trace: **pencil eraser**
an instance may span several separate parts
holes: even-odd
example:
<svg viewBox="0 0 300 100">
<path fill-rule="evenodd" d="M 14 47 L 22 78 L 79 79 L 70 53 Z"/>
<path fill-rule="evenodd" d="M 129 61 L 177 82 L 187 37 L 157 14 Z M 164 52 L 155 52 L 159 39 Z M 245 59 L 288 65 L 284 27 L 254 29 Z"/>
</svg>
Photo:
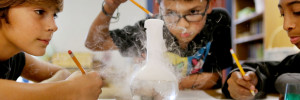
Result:
<svg viewBox="0 0 300 100">
<path fill-rule="evenodd" d="M 231 53 L 235 53 L 234 52 L 231 48 L 230 51 Z"/>
<path fill-rule="evenodd" d="M 150 17 L 153 17 L 153 15 L 150 11 L 149 13 Z"/>
<path fill-rule="evenodd" d="M 72 51 L 70 50 L 67 51 L 69 52 L 67 53 L 72 54 Z"/>
</svg>

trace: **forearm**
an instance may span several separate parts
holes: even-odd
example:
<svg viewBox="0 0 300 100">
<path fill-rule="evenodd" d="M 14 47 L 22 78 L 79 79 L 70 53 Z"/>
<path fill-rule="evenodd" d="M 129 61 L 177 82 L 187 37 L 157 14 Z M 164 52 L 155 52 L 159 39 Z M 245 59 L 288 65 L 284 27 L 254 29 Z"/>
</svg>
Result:
<svg viewBox="0 0 300 100">
<path fill-rule="evenodd" d="M 193 89 L 198 89 L 200 90 L 205 89 L 209 89 L 213 87 L 215 85 L 216 85 L 219 78 L 219 75 L 216 73 L 210 73 L 205 72 L 198 74 L 194 74 L 186 77 L 182 79 L 179 86 L 180 86 L 180 89 L 188 88 Z"/>
<path fill-rule="evenodd" d="M 85 42 L 85 46 L 90 49 L 96 51 L 108 50 L 111 49 L 116 48 L 113 43 L 109 33 L 109 28 L 111 17 L 112 16 L 108 16 L 102 11 L 105 10 L 107 14 L 112 15 L 119 5 L 113 6 L 109 6 L 108 4 L 104 4 L 102 9 L 103 9 L 96 18 L 92 24 L 89 31 L 87 38 Z"/>
<path fill-rule="evenodd" d="M 75 94 L 71 92 L 71 91 L 76 88 L 69 88 L 68 86 L 69 82 L 66 81 L 54 83 L 36 84 L 20 83 L 13 81 L 0 79 L 0 98 L 4 100 L 70 100 L 74 99 Z"/>
<path fill-rule="evenodd" d="M 71 75 L 71 74 L 68 70 L 64 69 L 62 69 L 58 71 L 50 78 L 41 82 L 42 83 L 46 83 L 59 81 L 64 80 L 67 78 L 69 78 L 67 77 Z"/>
<path fill-rule="evenodd" d="M 42 81 L 50 78 L 58 72 L 58 71 L 63 70 L 62 68 L 56 65 L 49 63 L 50 62 L 41 61 L 34 59 L 31 55 L 27 54 L 25 55 L 26 59 L 26 63 L 21 75 L 23 77 L 29 80 L 37 82 L 41 82 Z"/>
</svg>

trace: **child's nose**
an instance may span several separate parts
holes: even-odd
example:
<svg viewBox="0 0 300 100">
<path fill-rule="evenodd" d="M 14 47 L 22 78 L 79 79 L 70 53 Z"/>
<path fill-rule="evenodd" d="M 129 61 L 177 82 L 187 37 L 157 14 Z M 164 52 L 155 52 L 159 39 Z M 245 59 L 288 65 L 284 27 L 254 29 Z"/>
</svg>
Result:
<svg viewBox="0 0 300 100">
<path fill-rule="evenodd" d="M 283 26 L 284 30 L 286 30 L 288 32 L 294 29 L 296 25 L 294 25 L 296 24 L 292 22 L 295 22 L 291 20 L 293 20 L 290 16 L 286 15 L 285 17 L 284 15 L 284 25 Z"/>
<path fill-rule="evenodd" d="M 189 22 L 184 18 L 182 18 L 184 17 L 180 18 L 177 24 L 179 26 L 187 28 L 189 26 Z"/>
<path fill-rule="evenodd" d="M 58 30 L 58 28 L 55 22 L 54 18 L 48 21 L 48 27 L 47 31 L 51 31 L 54 32 Z"/>
</svg>

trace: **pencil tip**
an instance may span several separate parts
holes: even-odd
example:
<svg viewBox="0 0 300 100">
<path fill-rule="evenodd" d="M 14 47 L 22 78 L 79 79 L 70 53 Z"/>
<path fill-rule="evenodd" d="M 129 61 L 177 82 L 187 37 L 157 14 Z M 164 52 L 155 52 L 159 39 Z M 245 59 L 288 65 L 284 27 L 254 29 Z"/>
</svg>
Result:
<svg viewBox="0 0 300 100">
<path fill-rule="evenodd" d="M 255 94 L 253 90 L 251 90 L 251 93 L 254 97 L 255 95 Z"/>
<path fill-rule="evenodd" d="M 149 14 L 152 18 L 153 16 L 153 15 L 150 11 Z"/>
</svg>

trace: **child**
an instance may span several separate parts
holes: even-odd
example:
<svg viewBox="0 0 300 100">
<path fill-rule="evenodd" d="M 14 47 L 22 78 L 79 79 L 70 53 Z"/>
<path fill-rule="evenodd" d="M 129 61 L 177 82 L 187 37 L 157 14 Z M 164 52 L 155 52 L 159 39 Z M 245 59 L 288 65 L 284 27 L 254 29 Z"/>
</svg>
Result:
<svg viewBox="0 0 300 100">
<path fill-rule="evenodd" d="M 246 99 L 260 98 L 264 95 L 260 95 L 262 93 L 276 92 L 275 87 L 278 92 L 282 93 L 281 98 L 285 88 L 286 83 L 291 83 L 298 82 L 300 70 L 299 68 L 300 62 L 300 53 L 296 53 L 298 54 L 291 55 L 287 57 L 281 62 L 279 64 L 267 65 L 266 66 L 262 65 L 256 66 L 249 71 L 247 76 L 241 77 L 240 72 L 233 72 L 223 88 L 223 93 L 228 97 L 245 100 Z M 300 7 L 299 9 L 300 4 L 299 0 L 280 0 L 278 7 L 282 17 L 284 18 L 283 28 L 288 32 L 288 36 L 290 37 L 290 41 L 294 44 L 300 49 L 300 29 L 299 31 L 300 23 L 300 11 Z M 259 95 L 252 96 L 249 90 L 255 90 Z M 227 86 L 228 83 L 228 88 Z"/>
<path fill-rule="evenodd" d="M 170 56 L 175 58 L 171 59 L 176 67 L 185 77 L 181 80 L 179 89 L 208 89 L 216 86 L 220 87 L 220 74 L 218 73 L 221 69 L 226 68 L 232 65 L 232 59 L 229 51 L 231 47 L 230 24 L 230 18 L 225 10 L 221 9 L 212 9 L 212 6 L 215 0 L 164 0 L 160 2 L 160 15 L 156 18 L 161 18 L 165 23 L 163 30 L 163 36 L 166 41 L 166 46 Z M 126 28 L 109 31 L 109 26 L 111 18 L 115 18 L 112 15 L 119 5 L 128 0 L 106 0 L 102 6 L 102 11 L 93 22 L 86 40 L 86 47 L 92 50 L 101 51 L 115 49 L 119 49 L 122 55 L 126 56 L 141 57 L 146 53 L 145 43 L 146 35 L 144 25 L 144 20 L 139 21 L 133 26 L 126 26 Z"/>
<path fill-rule="evenodd" d="M 45 62 L 41 62 L 33 58 L 31 55 L 40 56 L 44 54 L 45 50 L 51 39 L 54 32 L 58 29 L 55 23 L 56 14 L 62 10 L 63 0 L 1 0 L 0 5 L 0 77 L 0 99 L 3 100 L 73 100 L 77 99 L 86 100 L 96 100 L 101 92 L 102 80 L 98 73 L 94 72 L 90 72 L 85 75 L 81 75 L 81 73 L 76 72 L 70 76 L 66 81 L 65 79 L 71 74 L 67 71 L 59 67 Z M 31 84 L 14 82 L 20 76 L 36 82 L 54 80 L 50 77 L 54 76 L 60 80 L 64 80 L 62 81 L 47 83 L 35 83 Z"/>
</svg>

